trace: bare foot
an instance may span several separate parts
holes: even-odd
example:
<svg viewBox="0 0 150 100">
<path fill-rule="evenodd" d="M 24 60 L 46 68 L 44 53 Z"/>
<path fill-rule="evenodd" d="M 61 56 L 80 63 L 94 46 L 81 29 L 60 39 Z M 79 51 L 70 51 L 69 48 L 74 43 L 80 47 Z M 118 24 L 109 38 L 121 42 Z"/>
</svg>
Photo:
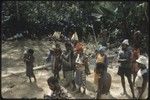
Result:
<svg viewBox="0 0 150 100">
<path fill-rule="evenodd" d="M 124 92 L 119 94 L 123 95 L 126 95 L 128 93 L 126 92 Z"/>
</svg>

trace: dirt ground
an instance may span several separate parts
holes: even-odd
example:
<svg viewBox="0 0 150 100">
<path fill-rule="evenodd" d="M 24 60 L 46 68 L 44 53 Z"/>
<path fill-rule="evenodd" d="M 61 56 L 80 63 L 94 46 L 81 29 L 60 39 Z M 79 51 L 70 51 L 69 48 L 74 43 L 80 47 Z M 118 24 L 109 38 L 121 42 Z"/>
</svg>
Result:
<svg viewBox="0 0 150 100">
<path fill-rule="evenodd" d="M 2 44 L 2 66 L 1 85 L 2 97 L 5 98 L 43 98 L 44 94 L 50 94 L 51 92 L 46 82 L 47 78 L 51 76 L 52 76 L 51 70 L 50 69 L 48 70 L 44 69 L 34 70 L 35 75 L 37 79 L 37 82 L 30 83 L 24 72 L 22 73 L 17 74 L 13 74 L 13 73 L 17 73 L 23 71 L 25 71 L 25 65 L 22 60 L 23 55 L 24 51 L 28 48 L 33 48 L 35 51 L 34 55 L 36 60 L 35 62 L 35 66 L 38 66 L 46 64 L 45 60 L 46 54 L 51 47 L 53 43 L 49 41 L 42 40 L 40 41 L 36 40 L 32 41 L 31 40 L 27 40 L 25 41 L 9 41 Z M 111 83 L 110 93 L 107 95 L 102 95 L 102 98 L 107 99 L 131 99 L 132 97 L 131 93 L 127 79 L 126 80 L 126 87 L 128 95 L 121 95 L 119 94 L 123 91 L 122 89 L 120 77 L 117 74 L 117 69 L 118 71 L 117 65 L 119 64 L 115 63 L 110 63 L 108 70 L 108 71 L 111 75 L 112 79 L 112 85 Z M 95 66 L 94 65 L 94 61 L 91 57 L 90 61 L 90 68 L 91 74 L 87 76 L 86 87 L 87 85 L 87 90 L 85 95 L 71 91 L 70 86 L 66 89 L 73 99 L 79 99 L 77 98 L 84 99 L 90 99 L 94 98 L 96 94 L 94 89 L 95 87 L 93 82 L 94 80 L 94 75 L 93 70 Z M 60 82 L 62 86 L 64 80 L 62 76 L 62 70 L 60 73 L 61 78 Z M 148 89 L 147 87 L 145 93 L 143 96 L 145 98 L 147 97 Z M 89 51 L 87 52 L 92 52 L 92 45 L 90 48 L 90 44 L 88 44 Z M 108 51 L 108 53 L 113 53 L 112 51 Z M 63 45 L 60 46 L 64 49 Z"/>
</svg>

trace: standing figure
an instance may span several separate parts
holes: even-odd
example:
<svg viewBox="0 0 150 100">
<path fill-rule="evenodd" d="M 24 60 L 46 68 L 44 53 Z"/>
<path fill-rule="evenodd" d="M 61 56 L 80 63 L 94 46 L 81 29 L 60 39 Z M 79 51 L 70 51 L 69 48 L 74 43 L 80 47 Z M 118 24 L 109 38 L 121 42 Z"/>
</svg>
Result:
<svg viewBox="0 0 150 100">
<path fill-rule="evenodd" d="M 76 87 L 74 78 L 75 66 L 75 58 L 72 45 L 71 44 L 67 42 L 68 43 L 65 43 L 66 50 L 62 55 L 62 65 L 64 76 L 64 77 L 66 80 L 66 81 L 65 87 L 67 87 L 72 84 L 73 86 L 72 90 L 75 90 Z"/>
<path fill-rule="evenodd" d="M 125 86 L 125 80 L 124 76 L 126 76 L 128 80 L 129 84 L 132 94 L 133 98 L 135 97 L 134 94 L 133 85 L 131 79 L 131 64 L 130 66 L 131 62 L 131 58 L 130 60 L 131 56 L 131 52 L 128 47 L 129 47 L 129 44 L 128 39 L 125 39 L 122 43 L 122 49 L 119 53 L 119 57 L 118 62 L 122 64 L 120 65 L 118 71 L 118 75 L 120 75 L 121 79 L 121 81 L 123 89 L 123 94 L 127 94 Z"/>
<path fill-rule="evenodd" d="M 102 92 L 105 87 L 105 84 L 108 84 L 106 82 L 107 74 L 108 60 L 107 55 L 103 52 L 105 52 L 105 47 L 101 47 L 98 52 L 96 56 L 96 68 L 94 70 L 95 73 L 94 82 L 98 88 L 97 91 L 97 98 L 99 98 L 101 96 Z"/>
<path fill-rule="evenodd" d="M 33 49 L 30 49 L 26 52 L 28 53 L 25 53 L 23 58 L 25 63 L 26 63 L 26 76 L 28 76 L 31 83 L 31 77 L 33 77 L 36 83 L 36 78 L 33 72 L 33 70 L 34 64 L 33 64 L 35 59 L 33 55 L 34 51 Z"/>
<path fill-rule="evenodd" d="M 46 62 L 49 63 L 51 64 L 47 67 L 49 68 L 52 68 L 53 65 L 52 65 L 54 58 L 54 52 L 53 48 L 54 50 L 53 46 L 51 50 L 49 50 L 49 53 L 46 59 Z"/>
<path fill-rule="evenodd" d="M 90 75 L 91 74 L 90 71 L 89 66 L 88 57 L 86 55 L 85 60 L 85 71 L 86 75 Z"/>
<path fill-rule="evenodd" d="M 61 78 L 59 77 L 59 73 L 61 69 L 61 57 L 62 51 L 59 44 L 56 44 L 56 48 L 54 48 L 54 63 L 53 61 L 54 65 L 53 63 L 53 69 L 54 77 L 58 78 L 57 79 Z"/>
<path fill-rule="evenodd" d="M 140 55 L 138 59 L 136 61 L 138 64 L 140 68 L 137 74 L 137 76 L 135 80 L 135 85 L 138 91 L 138 97 L 136 98 L 141 99 L 142 99 L 142 96 L 146 88 L 148 81 L 149 77 L 148 72 L 148 60 L 145 56 L 141 55 Z"/>
<path fill-rule="evenodd" d="M 136 61 L 138 58 L 141 52 L 142 40 L 142 35 L 140 31 L 136 31 L 133 36 L 133 44 L 132 55 L 131 59 L 132 61 L 131 65 L 132 63 L 132 67 L 133 79 L 133 86 L 135 83 L 135 79 L 137 75 L 137 73 L 139 69 L 138 65 Z"/>
<path fill-rule="evenodd" d="M 135 79 L 137 75 L 138 69 L 139 71 L 138 63 L 136 61 L 138 58 L 140 54 L 140 49 L 135 45 L 132 50 L 132 54 L 131 59 L 132 63 L 131 61 L 132 68 L 133 80 L 133 86 L 135 83 Z"/>
<path fill-rule="evenodd" d="M 76 72 L 75 81 L 79 88 L 77 92 L 80 92 L 81 94 L 81 87 L 83 87 L 84 91 L 83 90 L 84 95 L 86 91 L 86 80 L 85 65 L 85 55 L 83 54 L 83 50 L 82 46 L 79 46 L 81 47 L 76 49 L 77 53 L 77 56 L 75 61 L 76 65 Z"/>
</svg>

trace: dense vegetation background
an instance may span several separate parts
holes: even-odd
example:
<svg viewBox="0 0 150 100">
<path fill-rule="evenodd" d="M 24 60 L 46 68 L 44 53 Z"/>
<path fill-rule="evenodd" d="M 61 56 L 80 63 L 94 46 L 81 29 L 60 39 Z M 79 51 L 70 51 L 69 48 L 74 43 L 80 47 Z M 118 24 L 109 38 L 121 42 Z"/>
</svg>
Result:
<svg viewBox="0 0 150 100">
<path fill-rule="evenodd" d="M 134 32 L 138 30 L 140 30 L 142 34 L 144 43 L 145 43 L 145 48 L 147 47 L 148 49 L 148 36 L 149 32 L 148 28 L 149 24 L 148 3 L 139 1 L 133 2 L 111 2 L 99 1 L 101 2 L 95 1 L 3 1 L 2 4 L 2 9 L 1 13 L 2 21 L 1 19 L 2 29 L 2 39 L 6 39 L 13 36 L 18 33 L 22 33 L 26 38 L 30 38 L 34 36 L 38 37 L 39 39 L 43 36 L 47 36 L 49 34 L 53 34 L 54 31 L 61 31 L 64 35 L 69 36 L 69 32 L 77 31 L 78 34 L 81 40 L 85 40 L 86 42 L 87 36 L 86 38 L 84 37 L 88 35 L 90 39 L 93 35 L 97 37 L 106 37 L 106 41 L 110 42 L 108 43 L 113 43 L 117 39 L 118 41 L 123 39 L 126 38 L 130 39 L 132 43 L 132 37 Z M 90 27 L 93 26 L 93 29 Z"/>
</svg>

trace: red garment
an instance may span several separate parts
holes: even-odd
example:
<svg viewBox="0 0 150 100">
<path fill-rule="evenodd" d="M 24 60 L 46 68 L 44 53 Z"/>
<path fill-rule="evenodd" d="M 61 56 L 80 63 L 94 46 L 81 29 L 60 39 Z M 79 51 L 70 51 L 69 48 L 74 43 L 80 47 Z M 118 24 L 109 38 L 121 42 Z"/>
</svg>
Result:
<svg viewBox="0 0 150 100">
<path fill-rule="evenodd" d="M 75 45 L 74 50 L 78 53 L 83 52 L 83 45 L 84 47 L 83 43 L 79 42 Z"/>
</svg>

